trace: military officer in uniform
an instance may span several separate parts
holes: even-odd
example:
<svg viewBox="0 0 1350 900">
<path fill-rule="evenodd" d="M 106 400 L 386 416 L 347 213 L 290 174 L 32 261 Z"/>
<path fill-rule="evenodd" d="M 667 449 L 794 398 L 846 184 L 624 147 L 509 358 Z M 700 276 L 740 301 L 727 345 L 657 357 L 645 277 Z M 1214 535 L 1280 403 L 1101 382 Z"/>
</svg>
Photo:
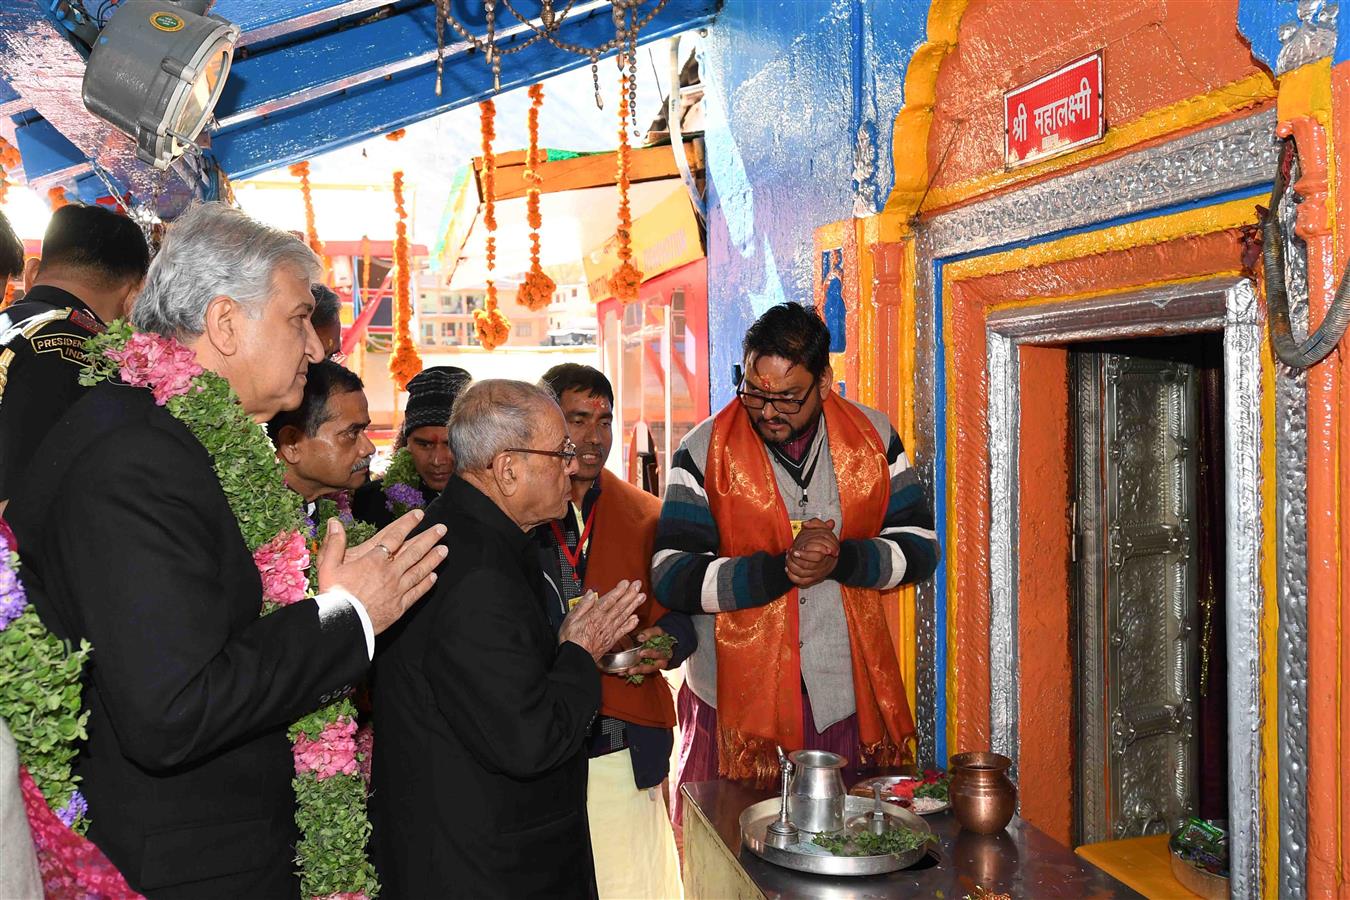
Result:
<svg viewBox="0 0 1350 900">
<path fill-rule="evenodd" d="M 40 258 L 29 259 L 24 268 L 25 297 L 0 314 L 0 511 L 15 490 L 39 442 L 83 393 L 77 377 L 86 360 L 82 345 L 91 336 L 102 332 L 108 322 L 126 314 L 144 279 L 149 263 L 149 249 L 139 227 L 126 217 L 97 206 L 68 205 L 55 211 L 45 234 Z"/>
</svg>

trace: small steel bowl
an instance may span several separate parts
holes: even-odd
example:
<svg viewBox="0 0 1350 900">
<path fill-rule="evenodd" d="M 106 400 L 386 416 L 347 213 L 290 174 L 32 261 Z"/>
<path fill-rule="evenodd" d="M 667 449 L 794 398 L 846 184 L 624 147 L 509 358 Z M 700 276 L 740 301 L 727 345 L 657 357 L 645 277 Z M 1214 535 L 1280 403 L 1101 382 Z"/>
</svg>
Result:
<svg viewBox="0 0 1350 900">
<path fill-rule="evenodd" d="M 626 635 L 618 640 L 614 647 L 607 653 L 601 656 L 597 664 L 599 669 L 606 674 L 618 674 L 631 667 L 640 664 L 642 647 L 634 639 L 631 635 Z"/>
</svg>

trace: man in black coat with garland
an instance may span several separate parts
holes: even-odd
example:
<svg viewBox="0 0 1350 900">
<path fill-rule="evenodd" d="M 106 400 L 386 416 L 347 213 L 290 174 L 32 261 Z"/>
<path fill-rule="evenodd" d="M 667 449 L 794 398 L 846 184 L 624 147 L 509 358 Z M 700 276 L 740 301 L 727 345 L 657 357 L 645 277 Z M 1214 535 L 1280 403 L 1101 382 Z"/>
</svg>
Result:
<svg viewBox="0 0 1350 900">
<path fill-rule="evenodd" d="M 22 576 L 44 624 L 62 639 L 93 644 L 85 692 L 88 738 L 75 765 L 93 822 L 87 835 L 117 867 L 133 889 L 150 898 L 296 898 L 294 763 L 286 729 L 294 720 L 338 698 L 368 669 L 375 637 L 428 589 L 443 551 L 434 548 L 439 527 L 404 543 L 419 517 L 409 516 L 349 552 L 340 529 L 329 532 L 318 562 L 320 594 L 260 618 L 262 582 L 204 445 L 146 389 L 107 382 L 91 389 L 50 432 L 8 512 L 25 561 Z M 197 363 L 227 379 L 255 423 L 300 403 L 307 364 L 323 357 L 309 318 L 317 259 L 299 240 L 221 204 L 203 204 L 171 226 L 132 315 L 137 328 L 176 338 L 195 351 Z"/>
</svg>

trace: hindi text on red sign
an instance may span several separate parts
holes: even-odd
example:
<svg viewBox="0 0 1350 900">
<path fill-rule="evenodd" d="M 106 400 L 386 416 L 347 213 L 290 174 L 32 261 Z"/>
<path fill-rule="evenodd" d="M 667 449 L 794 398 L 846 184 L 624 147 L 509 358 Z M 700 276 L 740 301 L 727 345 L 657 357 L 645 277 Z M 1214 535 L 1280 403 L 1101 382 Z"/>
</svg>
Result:
<svg viewBox="0 0 1350 900">
<path fill-rule="evenodd" d="M 1102 105 L 1102 55 L 1099 51 L 1005 94 L 1005 162 L 1010 168 L 1058 154 L 1101 139 L 1104 133 L 1104 119 Z"/>
</svg>

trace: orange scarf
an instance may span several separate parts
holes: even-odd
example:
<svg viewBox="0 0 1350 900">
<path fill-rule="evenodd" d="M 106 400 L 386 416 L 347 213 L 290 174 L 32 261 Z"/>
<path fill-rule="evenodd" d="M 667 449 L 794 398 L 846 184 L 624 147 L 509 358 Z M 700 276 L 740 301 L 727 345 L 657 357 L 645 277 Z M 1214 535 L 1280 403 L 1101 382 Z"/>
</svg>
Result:
<svg viewBox="0 0 1350 900">
<path fill-rule="evenodd" d="M 601 490 L 592 511 L 594 518 L 583 587 L 602 593 L 609 591 L 621 580 L 640 580 L 646 599 L 638 610 L 638 630 L 656 623 L 668 611 L 654 599 L 650 584 L 650 565 L 661 504 L 657 498 L 625 482 L 607 470 L 602 470 L 600 478 Z M 665 679 L 658 675 L 648 675 L 641 685 L 635 685 L 620 677 L 602 676 L 601 714 L 640 725 L 673 729 L 676 719 L 671 692 Z"/>
<path fill-rule="evenodd" d="M 765 784 L 778 776 L 775 743 L 789 751 L 803 747 L 798 590 L 794 589 L 764 606 L 717 614 L 715 621 L 720 773 L 732 778 L 750 778 Z M 788 551 L 793 541 L 791 526 L 767 451 L 739 401 L 735 399 L 715 416 L 704 484 L 720 537 L 719 556 L 730 557 Z M 892 765 L 907 758 L 906 742 L 915 733 L 896 654 L 891 644 L 884 614 L 885 602 L 894 602 L 896 593 L 841 585 L 842 602 L 848 629 L 862 759 L 850 762 Z M 824 401 L 824 423 L 840 497 L 841 539 L 870 539 L 880 534 L 888 503 L 890 480 L 884 443 L 862 411 L 830 392 Z"/>
</svg>

